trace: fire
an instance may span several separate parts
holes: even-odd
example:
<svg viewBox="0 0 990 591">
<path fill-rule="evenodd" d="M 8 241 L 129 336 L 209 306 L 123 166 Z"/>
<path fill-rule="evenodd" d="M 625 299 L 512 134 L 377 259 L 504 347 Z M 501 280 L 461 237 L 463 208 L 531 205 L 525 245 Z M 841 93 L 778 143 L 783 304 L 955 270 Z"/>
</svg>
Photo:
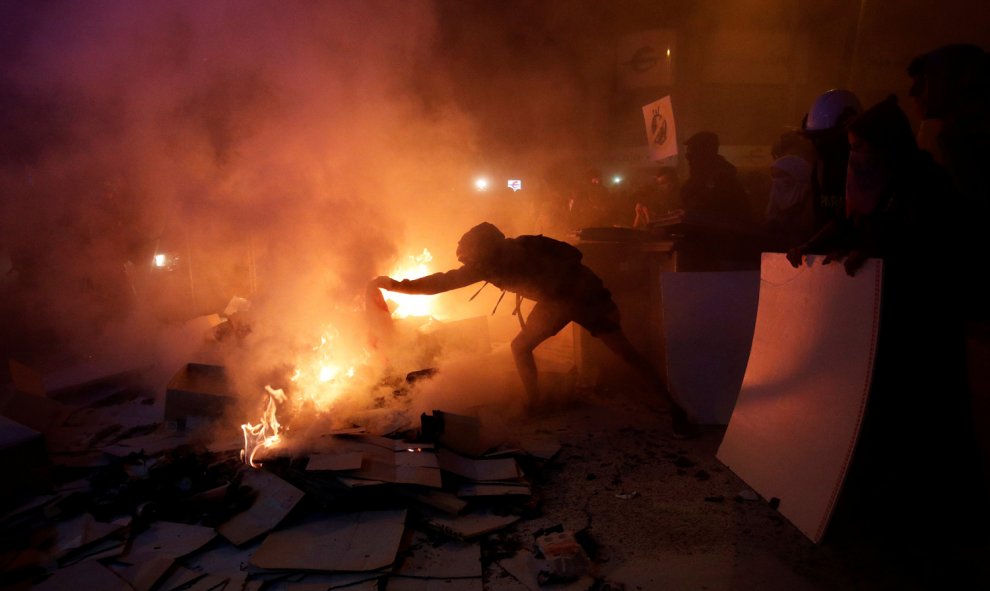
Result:
<svg viewBox="0 0 990 591">
<path fill-rule="evenodd" d="M 385 299 L 397 305 L 391 316 L 398 318 L 403 318 L 419 316 L 436 316 L 435 296 L 415 295 L 386 292 Z M 432 262 L 432 254 L 425 247 L 420 255 L 409 255 L 404 262 L 396 266 L 389 275 L 398 280 L 419 278 L 431 273 L 428 263 Z"/>
<path fill-rule="evenodd" d="M 255 463 L 254 458 L 259 448 L 269 448 L 279 443 L 281 426 L 276 417 L 277 402 L 282 404 L 287 400 L 283 390 L 265 386 L 268 396 L 266 407 L 260 422 L 256 425 L 249 422 L 241 426 L 244 437 L 244 448 L 241 455 L 243 461 L 255 468 L 260 467 L 261 463 Z"/>
<path fill-rule="evenodd" d="M 258 424 L 246 423 L 241 426 L 244 436 L 243 461 L 256 468 L 261 465 L 253 460 L 259 448 L 271 448 L 281 441 L 280 433 L 282 426 L 277 419 L 276 412 L 278 405 L 289 402 L 295 410 L 307 406 L 318 412 L 328 412 L 339 397 L 355 385 L 352 380 L 357 374 L 357 368 L 368 361 L 370 355 L 362 349 L 359 353 L 348 354 L 346 348 L 336 343 L 339 333 L 333 329 L 327 329 L 320 339 L 320 344 L 311 348 L 311 353 L 300 358 L 290 378 L 292 396 L 291 401 L 282 389 L 265 386 L 267 401 L 263 416 Z"/>
<path fill-rule="evenodd" d="M 279 443 L 281 426 L 276 416 L 277 406 L 288 403 L 293 411 L 304 409 L 318 413 L 328 413 L 340 397 L 370 384 L 365 382 L 373 372 L 358 371 L 371 365 L 372 355 L 366 350 L 343 342 L 337 329 L 330 327 L 325 329 L 320 337 L 320 342 L 298 358 L 287 386 L 290 396 L 281 389 L 265 386 L 268 401 L 259 424 L 246 423 L 241 426 L 244 437 L 243 460 L 254 468 L 261 465 L 253 460 L 258 449 L 273 447 Z M 386 292 L 384 297 L 395 305 L 392 316 L 398 318 L 435 316 L 435 300 L 434 296 L 412 295 Z M 421 254 L 409 256 L 389 274 L 399 280 L 419 277 L 430 274 L 429 263 L 433 260 L 430 251 L 424 248 Z"/>
</svg>

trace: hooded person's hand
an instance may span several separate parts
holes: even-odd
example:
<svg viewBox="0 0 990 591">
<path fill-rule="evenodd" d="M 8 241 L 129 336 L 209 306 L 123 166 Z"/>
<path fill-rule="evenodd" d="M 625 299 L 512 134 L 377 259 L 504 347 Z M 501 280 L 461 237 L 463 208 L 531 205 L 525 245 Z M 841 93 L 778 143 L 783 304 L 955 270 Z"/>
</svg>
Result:
<svg viewBox="0 0 990 591">
<path fill-rule="evenodd" d="M 394 289 L 396 282 L 395 280 L 388 276 L 378 276 L 369 283 L 370 286 L 381 289 L 390 290 Z"/>
</svg>

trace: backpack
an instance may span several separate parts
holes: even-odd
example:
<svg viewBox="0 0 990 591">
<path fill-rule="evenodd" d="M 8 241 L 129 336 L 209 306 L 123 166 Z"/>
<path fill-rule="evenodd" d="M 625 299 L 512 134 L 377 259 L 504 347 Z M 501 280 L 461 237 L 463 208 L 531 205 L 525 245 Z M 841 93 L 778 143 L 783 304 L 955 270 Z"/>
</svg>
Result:
<svg viewBox="0 0 990 591">
<path fill-rule="evenodd" d="M 571 244 L 540 235 L 524 235 L 513 239 L 518 243 L 522 245 L 533 261 L 537 261 L 551 268 L 564 268 L 581 265 L 583 253 Z"/>
</svg>

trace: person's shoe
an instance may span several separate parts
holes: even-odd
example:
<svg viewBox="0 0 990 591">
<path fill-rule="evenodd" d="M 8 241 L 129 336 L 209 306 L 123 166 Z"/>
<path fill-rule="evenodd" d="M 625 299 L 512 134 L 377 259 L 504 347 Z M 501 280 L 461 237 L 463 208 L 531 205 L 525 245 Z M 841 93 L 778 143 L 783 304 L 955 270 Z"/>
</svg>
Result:
<svg viewBox="0 0 990 591">
<path fill-rule="evenodd" d="M 697 424 L 690 418 L 685 410 L 679 406 L 673 405 L 670 410 L 672 420 L 673 434 L 676 439 L 692 439 L 700 436 L 700 430 Z"/>
</svg>

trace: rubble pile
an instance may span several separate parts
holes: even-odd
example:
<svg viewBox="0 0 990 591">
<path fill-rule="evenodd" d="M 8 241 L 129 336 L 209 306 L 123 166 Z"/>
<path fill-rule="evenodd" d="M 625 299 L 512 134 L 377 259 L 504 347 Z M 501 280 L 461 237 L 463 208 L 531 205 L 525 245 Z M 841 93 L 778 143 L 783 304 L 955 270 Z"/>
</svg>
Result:
<svg viewBox="0 0 990 591">
<path fill-rule="evenodd" d="M 540 500 L 532 486 L 561 447 L 549 437 L 492 446 L 484 442 L 478 418 L 438 411 L 422 415 L 419 427 L 398 433 L 371 433 L 359 427 L 259 450 L 255 469 L 244 462 L 236 431 L 228 441 L 209 440 L 193 427 L 217 419 L 228 406 L 218 367 L 188 364 L 171 381 L 165 403 L 165 422 L 154 411 L 155 394 L 119 380 L 76 390 L 72 402 L 50 400 L 56 407 L 43 434 L 23 426 L 27 439 L 7 442 L 5 453 L 17 449 L 34 471 L 10 474 L 23 485 L 0 517 L 0 579 L 4 588 L 59 590 L 79 587 L 122 590 L 303 589 L 482 590 L 496 563 L 526 587 L 601 588 L 587 555 L 570 531 L 539 531 L 521 538 L 511 526 L 540 514 Z"/>
</svg>

